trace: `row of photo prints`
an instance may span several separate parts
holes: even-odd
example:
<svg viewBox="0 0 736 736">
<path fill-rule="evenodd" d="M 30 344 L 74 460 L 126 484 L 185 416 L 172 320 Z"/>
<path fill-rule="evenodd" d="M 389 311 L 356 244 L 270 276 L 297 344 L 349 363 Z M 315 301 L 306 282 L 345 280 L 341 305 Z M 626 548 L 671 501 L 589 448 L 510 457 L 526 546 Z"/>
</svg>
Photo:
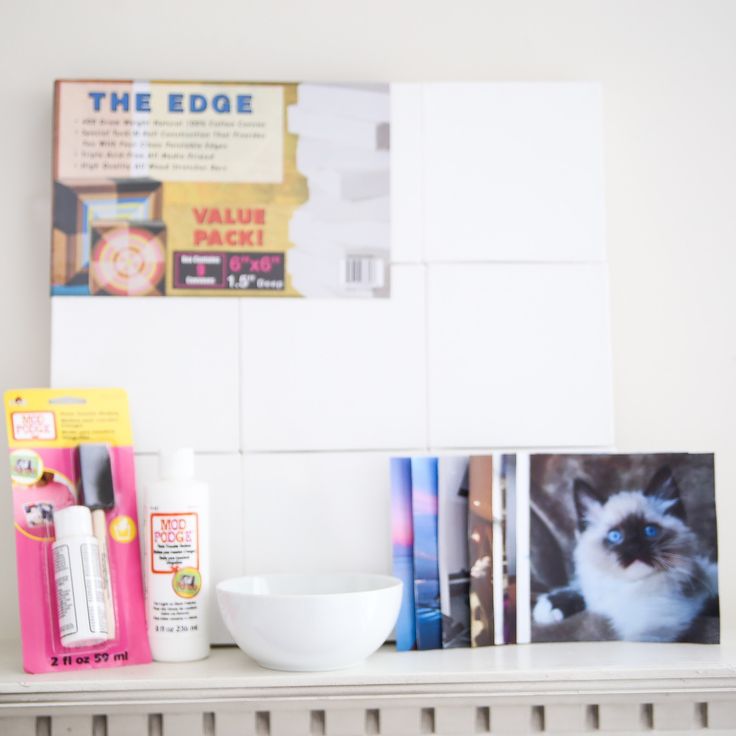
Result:
<svg viewBox="0 0 736 736">
<path fill-rule="evenodd" d="M 395 631 L 398 650 L 470 647 L 536 642 L 613 640 L 718 643 L 720 638 L 714 463 L 713 454 L 667 453 L 631 454 L 539 454 L 495 452 L 483 455 L 391 458 L 393 567 L 404 584 L 402 606 Z"/>
</svg>

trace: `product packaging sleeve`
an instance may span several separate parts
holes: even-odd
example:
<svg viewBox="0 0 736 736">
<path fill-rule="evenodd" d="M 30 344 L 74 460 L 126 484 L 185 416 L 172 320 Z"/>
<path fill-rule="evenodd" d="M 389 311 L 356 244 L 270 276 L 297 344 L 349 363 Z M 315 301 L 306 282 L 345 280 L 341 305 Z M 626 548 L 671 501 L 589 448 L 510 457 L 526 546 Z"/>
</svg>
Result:
<svg viewBox="0 0 736 736">
<path fill-rule="evenodd" d="M 151 662 L 146 630 L 139 544 L 133 445 L 126 393 L 119 389 L 23 389 L 7 391 L 4 396 L 17 557 L 20 616 L 24 670 L 33 673 L 67 671 Z M 108 627 L 113 637 L 93 646 L 63 646 L 59 620 L 75 622 L 74 616 L 92 615 L 83 606 L 69 614 L 67 601 L 57 595 L 56 576 L 64 575 L 64 570 L 55 570 L 51 546 L 55 543 L 54 512 L 84 502 L 80 464 L 80 449 L 92 445 L 108 450 L 113 494 L 112 505 L 95 513 L 104 513 L 106 542 L 109 565 L 109 585 L 114 613 L 114 626 Z"/>
</svg>

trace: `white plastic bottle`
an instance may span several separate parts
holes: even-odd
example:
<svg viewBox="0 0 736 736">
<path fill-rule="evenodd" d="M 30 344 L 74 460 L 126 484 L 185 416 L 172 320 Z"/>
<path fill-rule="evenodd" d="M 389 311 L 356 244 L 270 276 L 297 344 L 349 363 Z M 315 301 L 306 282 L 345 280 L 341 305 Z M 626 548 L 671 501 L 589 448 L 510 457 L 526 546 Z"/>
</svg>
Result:
<svg viewBox="0 0 736 736">
<path fill-rule="evenodd" d="M 207 485 L 194 479 L 194 453 L 190 448 L 160 453 L 160 478 L 146 489 L 144 513 L 144 548 L 148 634 L 153 658 L 158 661 L 190 661 L 205 658 L 209 653 L 208 619 L 211 595 L 209 573 L 209 493 Z"/>
<path fill-rule="evenodd" d="M 96 645 L 108 639 L 104 593 L 98 541 L 93 535 L 91 512 L 87 507 L 76 505 L 54 511 L 53 518 L 56 539 L 52 546 L 55 586 L 56 584 L 57 612 L 61 642 L 64 647 L 80 647 Z"/>
</svg>

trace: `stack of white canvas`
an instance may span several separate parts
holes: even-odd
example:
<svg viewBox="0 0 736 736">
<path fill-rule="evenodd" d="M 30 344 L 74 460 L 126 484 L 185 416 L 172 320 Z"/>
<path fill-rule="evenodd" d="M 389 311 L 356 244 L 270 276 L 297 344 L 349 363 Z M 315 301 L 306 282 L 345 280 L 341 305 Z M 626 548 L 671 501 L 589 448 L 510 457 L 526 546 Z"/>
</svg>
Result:
<svg viewBox="0 0 736 736">
<path fill-rule="evenodd" d="M 389 147 L 390 105 L 389 85 L 347 85 L 301 84 L 298 89 L 298 103 L 288 108 L 288 130 L 299 136 L 296 158 L 298 170 L 308 179 L 309 200 L 293 214 L 288 235 L 295 246 L 288 254 L 289 269 L 294 286 L 307 296 L 364 295 L 366 290 L 382 288 L 386 282 L 390 248 L 389 199 L 390 186 Z"/>
<path fill-rule="evenodd" d="M 391 571 L 389 456 L 473 454 L 493 448 L 608 448 L 614 439 L 603 181 L 601 88 L 588 84 L 432 84 L 391 84 L 390 219 L 390 297 L 378 299 L 149 298 L 53 297 L 52 386 L 122 386 L 129 392 L 140 486 L 157 475 L 154 453 L 164 446 L 193 446 L 197 454 L 197 475 L 212 486 L 214 580 L 246 572 Z M 342 254 L 354 247 L 341 241 L 358 211 L 362 219 L 354 231 L 375 235 L 386 219 L 389 153 L 385 148 L 343 144 L 339 126 L 363 114 L 362 95 L 383 98 L 384 92 L 323 87 L 321 100 L 301 93 L 289 125 L 301 127 L 298 164 L 309 180 L 309 203 L 293 217 L 294 253 L 333 252 L 333 276 Z M 297 272 L 297 289 L 329 292 L 330 288 Z M 217 621 L 212 641 L 228 640 L 223 626 Z M 334 142 L 329 145 L 319 137 L 329 124 Z M 381 122 L 360 123 L 378 135 Z M 356 197 L 360 171 L 366 196 Z M 384 189 L 367 189 L 382 177 Z"/>
</svg>

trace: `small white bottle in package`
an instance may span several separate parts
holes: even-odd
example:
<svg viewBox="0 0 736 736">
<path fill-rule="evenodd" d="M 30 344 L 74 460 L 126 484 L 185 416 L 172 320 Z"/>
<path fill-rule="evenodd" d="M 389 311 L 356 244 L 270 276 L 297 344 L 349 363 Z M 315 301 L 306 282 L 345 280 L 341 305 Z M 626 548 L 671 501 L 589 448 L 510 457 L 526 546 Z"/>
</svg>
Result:
<svg viewBox="0 0 736 736">
<path fill-rule="evenodd" d="M 103 581 L 100 563 L 99 543 L 93 535 L 91 512 L 87 507 L 76 505 L 57 510 L 53 515 L 55 541 L 52 547 L 58 618 L 61 644 L 65 647 L 77 647 L 92 646 L 106 641 L 108 637 Z"/>
<path fill-rule="evenodd" d="M 159 661 L 191 661 L 209 656 L 208 616 L 211 596 L 209 573 L 209 493 L 207 485 L 194 479 L 194 454 L 191 448 L 160 452 L 160 478 L 146 489 L 144 516 L 144 548 L 148 634 L 153 659 Z"/>
</svg>

